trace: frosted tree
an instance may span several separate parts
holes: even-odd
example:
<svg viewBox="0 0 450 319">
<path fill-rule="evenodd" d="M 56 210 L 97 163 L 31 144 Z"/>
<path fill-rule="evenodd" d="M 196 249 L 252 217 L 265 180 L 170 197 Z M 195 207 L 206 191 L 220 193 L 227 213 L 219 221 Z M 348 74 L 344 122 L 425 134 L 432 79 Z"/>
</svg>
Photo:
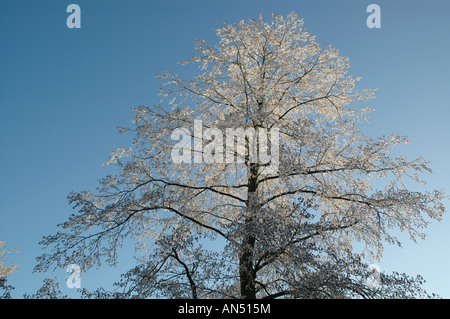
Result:
<svg viewBox="0 0 450 319">
<path fill-rule="evenodd" d="M 43 285 L 39 288 L 35 294 L 29 294 L 25 293 L 23 297 L 25 299 L 65 299 L 69 298 L 67 296 L 62 294 L 60 290 L 58 281 L 56 279 L 46 278 L 43 281 Z"/>
<path fill-rule="evenodd" d="M 116 166 L 118 173 L 101 179 L 97 190 L 70 193 L 69 200 L 77 210 L 55 235 L 44 237 L 42 244 L 52 250 L 38 258 L 37 272 L 76 263 L 84 270 L 106 263 L 114 266 L 122 243 L 127 238 L 135 241 L 140 264 L 122 277 L 115 292 L 100 290 L 85 295 L 94 298 L 144 298 L 148 297 L 193 298 L 362 298 L 428 296 L 420 287 L 422 279 L 398 274 L 380 274 L 380 286 L 367 285 L 368 267 L 363 261 L 380 259 L 384 244 L 400 244 L 395 231 L 407 232 L 413 241 L 424 237 L 423 228 L 432 220 L 439 220 L 444 212 L 442 191 L 421 192 L 408 189 L 410 182 L 421 182 L 420 173 L 430 172 L 429 163 L 422 159 L 393 158 L 388 154 L 392 147 L 408 142 L 406 137 L 394 135 L 371 138 L 360 131 L 357 124 L 366 120 L 371 109 L 364 105 L 374 97 L 374 90 L 356 90 L 357 79 L 349 74 L 349 60 L 331 46 L 321 47 L 303 27 L 303 21 L 293 13 L 285 17 L 274 15 L 268 23 L 261 18 L 225 25 L 217 30 L 218 42 L 214 47 L 201 40 L 196 42 L 194 56 L 182 63 L 199 67 L 195 77 L 187 80 L 166 71 L 157 76 L 163 82 L 160 105 L 137 107 L 132 128 L 120 128 L 124 132 L 134 132 L 135 138 L 131 146 L 119 149 L 111 154 L 106 164 Z M 250 134 L 244 136 L 244 146 L 228 145 L 220 133 L 234 128 L 247 132 L 277 128 L 278 140 L 262 147 L 263 140 Z M 277 170 L 266 171 L 267 161 L 251 160 L 251 150 L 272 155 L 277 143 Z M 174 160 L 174 132 L 180 129 L 190 135 L 176 151 L 183 151 L 184 161 Z M 201 141 L 194 126 L 196 120 L 201 120 Z M 229 155 L 237 156 L 234 161 L 226 160 Z"/>
<path fill-rule="evenodd" d="M 13 273 L 17 270 L 17 264 L 8 265 L 6 257 L 13 250 L 17 250 L 17 248 L 14 248 L 11 250 L 6 248 L 6 243 L 1 241 L 0 242 L 0 299 L 11 299 L 11 291 L 15 288 L 12 286 L 7 284 L 7 277 Z"/>
<path fill-rule="evenodd" d="M 0 242 L 0 277 L 6 277 L 8 276 L 16 271 L 17 266 L 16 264 L 10 265 L 8 265 L 6 260 L 6 256 L 11 253 L 11 250 L 7 249 L 6 248 L 6 243 L 1 241 Z M 12 249 L 17 251 L 17 248 Z"/>
</svg>

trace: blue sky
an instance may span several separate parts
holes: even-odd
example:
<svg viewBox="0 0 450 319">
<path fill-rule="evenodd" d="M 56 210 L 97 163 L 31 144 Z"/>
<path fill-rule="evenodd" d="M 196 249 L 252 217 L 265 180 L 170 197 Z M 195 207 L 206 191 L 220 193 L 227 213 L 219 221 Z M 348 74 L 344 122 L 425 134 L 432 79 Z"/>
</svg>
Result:
<svg viewBox="0 0 450 319">
<path fill-rule="evenodd" d="M 443 189 L 449 193 L 450 172 L 448 168 L 450 127 L 449 122 L 450 110 L 447 96 L 450 89 L 450 4 L 448 0 L 384 1 L 376 0 L 308 1 L 304 0 L 286 1 L 179 1 L 105 0 L 41 1 L 1 0 L 0 8 L 0 240 L 7 242 L 8 247 L 19 246 L 19 252 L 10 254 L 9 259 L 19 265 L 18 271 L 10 277 L 10 283 L 16 287 L 13 296 L 19 298 L 25 293 L 34 293 L 41 285 L 43 277 L 56 277 L 64 293 L 73 294 L 65 285 L 66 272 L 60 269 L 53 273 L 32 274 L 35 258 L 43 252 L 38 243 L 43 236 L 55 233 L 57 224 L 65 221 L 72 210 L 65 199 L 69 192 L 95 188 L 98 180 L 109 171 L 102 164 L 113 149 L 128 144 L 131 136 L 117 135 L 116 126 L 127 126 L 134 115 L 130 108 L 142 105 L 150 106 L 158 102 L 157 92 L 160 84 L 154 75 L 165 69 L 190 77 L 175 62 L 192 56 L 194 39 L 200 38 L 216 43 L 215 28 L 244 19 L 256 18 L 261 11 L 265 17 L 273 13 L 285 15 L 293 11 L 304 19 L 306 28 L 323 45 L 327 43 L 339 48 L 342 55 L 350 56 L 352 75 L 363 76 L 358 88 L 378 88 L 377 97 L 370 105 L 377 110 L 370 115 L 371 123 L 363 127 L 369 135 L 376 136 L 393 132 L 410 136 L 411 144 L 394 151 L 412 158 L 423 156 L 432 163 L 433 174 L 423 176 L 428 182 L 427 189 Z M 386 247 L 383 259 L 378 263 L 382 270 L 389 272 L 395 270 L 413 275 L 422 274 L 427 281 L 425 288 L 450 299 L 450 218 L 447 214 L 440 223 L 432 222 L 426 231 L 428 238 L 415 244 L 405 239 L 403 248 Z M 135 263 L 126 252 L 115 269 L 102 268 L 82 275 L 82 286 L 88 288 L 107 287 Z M 381 29 L 369 29 L 366 25 L 366 8 L 371 2 L 381 6 Z M 68 29 L 66 8 L 71 2 L 81 6 L 81 29 Z"/>
</svg>

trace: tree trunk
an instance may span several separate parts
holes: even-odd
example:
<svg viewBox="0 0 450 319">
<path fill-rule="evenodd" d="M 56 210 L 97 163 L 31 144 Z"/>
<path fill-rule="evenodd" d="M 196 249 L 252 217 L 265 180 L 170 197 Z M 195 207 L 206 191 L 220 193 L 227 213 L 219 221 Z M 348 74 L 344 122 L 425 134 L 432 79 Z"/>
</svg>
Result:
<svg viewBox="0 0 450 319">
<path fill-rule="evenodd" d="M 244 299 L 256 299 L 255 275 L 254 270 L 252 258 L 252 250 L 254 246 L 255 240 L 254 236 L 246 236 L 243 244 L 245 246 L 239 260 L 240 274 L 240 281 L 241 297 Z"/>
<path fill-rule="evenodd" d="M 246 212 L 243 241 L 242 242 L 241 253 L 239 261 L 239 267 L 240 283 L 241 297 L 244 299 L 256 299 L 255 275 L 256 275 L 253 263 L 253 251 L 256 239 L 253 233 L 252 226 L 251 224 L 256 214 L 255 203 L 255 199 L 257 184 L 257 168 L 256 164 L 250 164 L 250 172 L 248 182 L 248 196 L 246 206 Z"/>
</svg>

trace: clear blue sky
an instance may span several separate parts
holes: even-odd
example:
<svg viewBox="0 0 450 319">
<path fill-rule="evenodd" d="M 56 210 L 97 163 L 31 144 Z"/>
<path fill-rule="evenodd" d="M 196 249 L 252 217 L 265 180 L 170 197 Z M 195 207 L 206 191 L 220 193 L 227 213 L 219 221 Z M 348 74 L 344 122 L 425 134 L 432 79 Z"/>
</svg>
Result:
<svg viewBox="0 0 450 319">
<path fill-rule="evenodd" d="M 351 57 L 351 74 L 363 77 L 359 87 L 379 88 L 376 98 L 371 105 L 376 109 L 365 129 L 372 136 L 393 132 L 410 135 L 411 144 L 397 151 L 411 158 L 422 156 L 433 163 L 434 174 L 425 176 L 429 189 L 443 189 L 450 193 L 449 147 L 450 87 L 450 0 L 416 1 L 346 0 L 336 1 L 284 0 L 280 1 L 242 0 L 213 1 L 75 0 L 71 1 L 53 0 L 40 1 L 2 0 L 0 6 L 0 238 L 10 247 L 19 246 L 19 252 L 9 255 L 10 260 L 19 264 L 18 271 L 10 277 L 10 283 L 16 287 L 13 296 L 19 298 L 25 293 L 34 293 L 40 286 L 44 277 L 56 277 L 64 293 L 74 294 L 65 285 L 66 273 L 62 270 L 45 274 L 32 274 L 35 258 L 43 252 L 38 244 L 42 236 L 55 233 L 57 224 L 65 221 L 72 210 L 65 198 L 72 191 L 94 189 L 107 170 L 102 164 L 112 150 L 129 142 L 131 136 L 118 136 L 115 127 L 129 125 L 133 114 L 129 108 L 158 103 L 157 91 L 160 84 L 153 76 L 164 69 L 182 72 L 176 62 L 192 56 L 194 39 L 201 38 L 213 44 L 216 40 L 214 30 L 226 21 L 231 23 L 273 13 L 285 15 L 295 10 L 304 20 L 307 30 L 316 36 L 320 44 L 328 43 L 340 48 L 341 54 Z M 384 256 L 379 264 L 382 270 L 389 272 L 395 270 L 413 275 L 422 274 L 427 281 L 425 288 L 450 299 L 450 212 L 441 223 L 433 222 L 427 230 L 427 239 L 414 244 L 405 239 L 404 248 L 386 247 Z M 82 275 L 82 287 L 107 287 L 135 263 L 126 253 L 116 269 L 100 269 Z M 81 29 L 68 29 L 66 25 L 66 8 L 71 2 L 81 6 Z M 371 2 L 381 6 L 381 29 L 368 29 L 366 25 L 366 8 Z"/>
</svg>

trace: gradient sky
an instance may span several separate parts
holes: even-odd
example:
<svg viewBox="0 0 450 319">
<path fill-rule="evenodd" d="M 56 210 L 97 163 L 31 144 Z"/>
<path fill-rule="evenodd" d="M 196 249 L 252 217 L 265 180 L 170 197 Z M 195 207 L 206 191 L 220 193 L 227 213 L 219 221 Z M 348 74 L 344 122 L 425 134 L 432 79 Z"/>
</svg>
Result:
<svg viewBox="0 0 450 319">
<path fill-rule="evenodd" d="M 7 242 L 8 247 L 18 246 L 20 252 L 9 255 L 9 260 L 19 264 L 18 271 L 10 277 L 10 284 L 16 287 L 12 297 L 20 298 L 26 293 L 35 293 L 45 277 L 56 278 L 65 294 L 74 295 L 65 285 L 66 273 L 61 269 L 45 274 L 32 274 L 35 258 L 43 252 L 38 243 L 42 237 L 56 232 L 58 223 L 64 222 L 73 211 L 65 198 L 71 191 L 92 190 L 97 186 L 97 180 L 107 174 L 108 169 L 102 165 L 113 148 L 127 146 L 132 136 L 116 134 L 116 126 L 128 126 L 134 114 L 130 109 L 140 105 L 152 106 L 158 102 L 157 92 L 160 84 L 154 75 L 165 69 L 190 77 L 176 62 L 192 56 L 194 39 L 200 38 L 214 44 L 217 40 L 214 29 L 244 19 L 256 18 L 261 11 L 266 19 L 272 13 L 285 15 L 294 11 L 304 19 L 306 30 L 316 36 L 320 45 L 331 44 L 340 49 L 341 54 L 350 57 L 351 75 L 363 77 L 357 88 L 378 88 L 377 98 L 369 105 L 375 109 L 364 129 L 371 136 L 395 133 L 409 136 L 411 144 L 395 150 L 394 155 L 403 154 L 411 159 L 421 156 L 432 162 L 433 174 L 423 176 L 429 183 L 417 189 L 444 189 L 448 194 L 450 179 L 449 161 L 450 111 L 448 97 L 450 90 L 450 0 L 417 1 L 307 0 L 282 1 L 242 0 L 213 1 L 75 0 L 71 1 L 53 0 L 32 1 L 14 0 L 0 0 L 0 240 Z M 395 270 L 412 275 L 421 274 L 426 280 L 425 289 L 450 299 L 450 212 L 439 222 L 431 222 L 426 240 L 412 243 L 403 234 L 404 248 L 388 246 L 381 261 L 377 262 L 382 270 L 388 272 Z M 135 263 L 127 246 L 116 269 L 101 268 L 82 275 L 82 286 L 90 289 L 102 286 L 107 288 Z M 66 8 L 71 2 L 81 6 L 81 29 L 68 29 Z M 381 29 L 368 29 L 366 8 L 371 2 L 381 6 Z"/>
</svg>

